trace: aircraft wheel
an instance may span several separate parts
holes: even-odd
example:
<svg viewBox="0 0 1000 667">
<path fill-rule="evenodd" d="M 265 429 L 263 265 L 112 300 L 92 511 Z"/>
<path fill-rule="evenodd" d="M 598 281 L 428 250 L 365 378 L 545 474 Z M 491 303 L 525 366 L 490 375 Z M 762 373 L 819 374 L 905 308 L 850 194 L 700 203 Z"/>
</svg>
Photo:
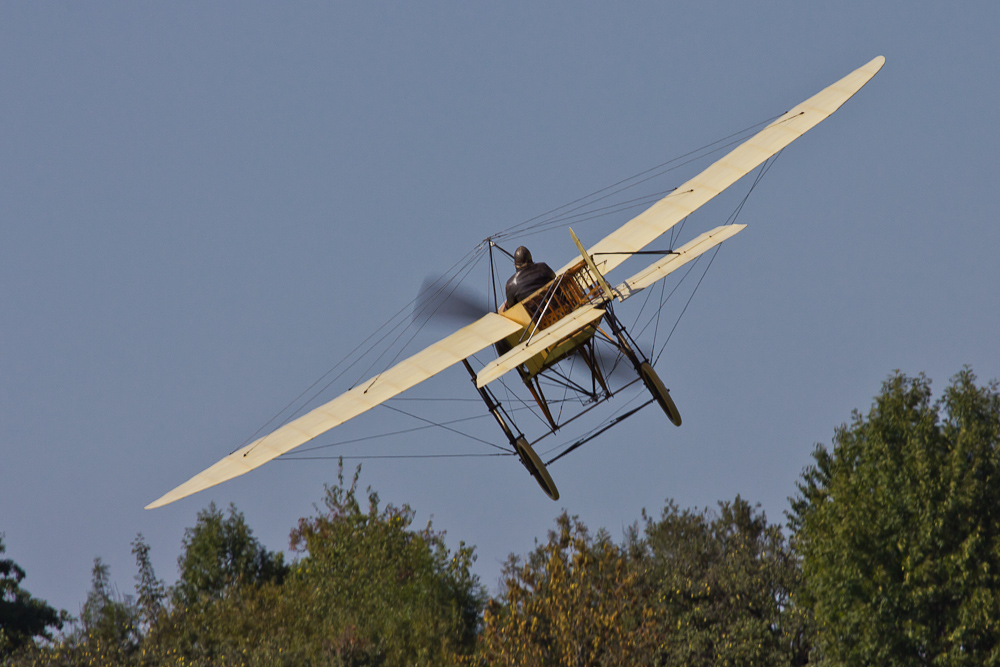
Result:
<svg viewBox="0 0 1000 667">
<path fill-rule="evenodd" d="M 527 468 L 529 472 L 535 479 L 544 492 L 553 500 L 559 500 L 559 492 L 542 461 L 523 437 L 518 437 L 514 444 L 518 455 L 523 465 Z"/>
<path fill-rule="evenodd" d="M 645 361 L 640 366 L 639 371 L 642 381 L 665 413 L 670 421 L 676 426 L 680 426 L 682 422 L 680 414 L 669 393 L 649 362 Z"/>
</svg>

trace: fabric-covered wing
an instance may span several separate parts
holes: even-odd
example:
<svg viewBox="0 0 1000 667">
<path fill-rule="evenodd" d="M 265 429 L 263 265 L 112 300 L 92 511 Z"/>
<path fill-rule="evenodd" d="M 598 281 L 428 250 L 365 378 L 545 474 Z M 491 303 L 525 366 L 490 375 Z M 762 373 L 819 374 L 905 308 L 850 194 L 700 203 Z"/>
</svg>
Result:
<svg viewBox="0 0 1000 667">
<path fill-rule="evenodd" d="M 744 229 L 746 225 L 734 225 L 721 226 L 703 234 L 676 250 L 674 254 L 669 255 L 641 271 L 617 286 L 616 290 L 619 300 L 623 300 L 648 287 L 701 255 Z"/>
<path fill-rule="evenodd" d="M 146 509 L 159 507 L 243 474 L 304 443 L 334 427 L 372 408 L 521 329 L 521 325 L 495 313 L 489 313 L 482 318 L 319 407 L 231 454 L 148 505 Z"/>
<path fill-rule="evenodd" d="M 600 241 L 588 251 L 594 258 L 600 271 L 605 274 L 628 258 L 630 254 L 640 250 L 711 199 L 833 113 L 871 79 L 886 61 L 880 56 L 793 108 L 697 176 L 687 182 L 645 211 Z M 573 260 L 558 272 L 566 272 L 577 260 Z"/>
<path fill-rule="evenodd" d="M 604 310 L 593 305 L 586 305 L 576 310 L 545 329 L 537 332 L 529 339 L 513 348 L 499 358 L 488 364 L 477 374 L 476 385 L 480 388 L 518 366 L 543 350 L 570 336 L 604 315 Z"/>
</svg>

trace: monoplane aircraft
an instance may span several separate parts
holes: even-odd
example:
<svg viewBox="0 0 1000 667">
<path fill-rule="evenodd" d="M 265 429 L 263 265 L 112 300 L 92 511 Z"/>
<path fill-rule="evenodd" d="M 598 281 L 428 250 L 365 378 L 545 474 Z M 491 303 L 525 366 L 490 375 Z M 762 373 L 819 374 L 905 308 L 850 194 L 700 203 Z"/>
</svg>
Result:
<svg viewBox="0 0 1000 667">
<path fill-rule="evenodd" d="M 880 56 L 778 117 L 740 145 L 587 250 L 571 228 L 568 232 L 577 253 L 538 289 L 514 303 L 495 301 L 495 309 L 427 348 L 361 382 L 343 394 L 242 447 L 148 505 L 147 509 L 160 507 L 250 471 L 394 397 L 454 365 L 462 364 L 469 374 L 476 391 L 521 462 L 549 497 L 558 500 L 559 492 L 533 445 L 512 419 L 512 413 L 493 392 L 490 385 L 510 372 L 516 372 L 547 425 L 543 438 L 580 416 L 553 411 L 544 391 L 543 379 L 585 397 L 585 413 L 614 396 L 599 362 L 597 343 L 611 346 L 649 393 L 646 405 L 656 402 L 672 423 L 680 427 L 681 417 L 671 395 L 615 310 L 615 306 L 646 289 L 744 229 L 745 225 L 727 224 L 708 231 L 677 248 L 661 252 L 662 258 L 614 286 L 607 276 L 624 261 L 650 252 L 645 248 L 700 207 L 759 166 L 837 110 L 878 72 L 885 60 Z M 497 356 L 477 369 L 472 356 L 493 347 Z M 572 362 L 585 369 L 588 381 L 583 383 L 566 368 Z M 586 438 L 593 437 L 640 408 L 636 408 Z M 491 254 L 496 242 L 486 239 Z"/>
</svg>

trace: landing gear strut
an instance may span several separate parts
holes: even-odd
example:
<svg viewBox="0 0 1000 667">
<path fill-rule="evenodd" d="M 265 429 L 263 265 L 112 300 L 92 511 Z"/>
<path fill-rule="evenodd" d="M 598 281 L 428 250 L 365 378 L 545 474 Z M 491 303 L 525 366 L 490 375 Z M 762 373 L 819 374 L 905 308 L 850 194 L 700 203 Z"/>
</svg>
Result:
<svg viewBox="0 0 1000 667">
<path fill-rule="evenodd" d="M 543 463 L 522 434 L 515 434 L 508 423 L 509 418 L 487 387 L 477 387 L 477 390 L 516 452 L 521 462 L 546 494 L 553 500 L 559 500 L 559 492 Z M 476 374 L 472 367 L 466 359 L 462 361 L 470 374 L 474 385 L 476 381 Z"/>
<path fill-rule="evenodd" d="M 676 426 L 680 426 L 682 422 L 680 414 L 675 404 L 666 388 L 654 370 L 651 363 L 637 352 L 637 346 L 633 347 L 634 342 L 614 315 L 609 308 L 606 314 L 605 318 L 617 339 L 618 347 L 633 365 L 647 389 L 672 423 Z"/>
</svg>

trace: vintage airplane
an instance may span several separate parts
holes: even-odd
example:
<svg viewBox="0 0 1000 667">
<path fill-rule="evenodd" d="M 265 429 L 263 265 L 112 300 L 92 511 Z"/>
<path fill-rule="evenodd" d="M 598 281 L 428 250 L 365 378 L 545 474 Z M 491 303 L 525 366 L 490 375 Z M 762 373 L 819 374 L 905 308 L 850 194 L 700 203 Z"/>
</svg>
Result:
<svg viewBox="0 0 1000 667">
<path fill-rule="evenodd" d="M 595 341 L 609 343 L 626 359 L 650 394 L 672 423 L 679 426 L 682 419 L 668 391 L 615 312 L 614 302 L 628 299 L 744 229 L 745 225 L 730 224 L 715 228 L 690 241 L 612 288 L 605 276 L 627 259 L 643 253 L 643 249 L 693 212 L 836 111 L 880 70 L 885 60 L 880 56 L 785 113 L 720 159 L 587 250 L 569 229 L 579 255 L 555 272 L 555 278 L 509 308 L 504 304 L 449 336 L 231 454 L 148 505 L 146 509 L 160 507 L 250 471 L 394 397 L 455 364 L 462 363 L 470 375 L 481 398 L 525 467 L 552 499 L 559 499 L 558 491 L 541 459 L 491 390 L 490 383 L 515 370 L 548 423 L 550 434 L 563 426 L 550 410 L 539 379 L 547 377 L 590 397 L 590 409 L 612 395 L 597 360 Z M 571 380 L 559 367 L 570 358 L 581 360 L 590 373 L 591 388 Z M 469 358 L 494 345 L 499 356 L 477 370 Z"/>
</svg>

